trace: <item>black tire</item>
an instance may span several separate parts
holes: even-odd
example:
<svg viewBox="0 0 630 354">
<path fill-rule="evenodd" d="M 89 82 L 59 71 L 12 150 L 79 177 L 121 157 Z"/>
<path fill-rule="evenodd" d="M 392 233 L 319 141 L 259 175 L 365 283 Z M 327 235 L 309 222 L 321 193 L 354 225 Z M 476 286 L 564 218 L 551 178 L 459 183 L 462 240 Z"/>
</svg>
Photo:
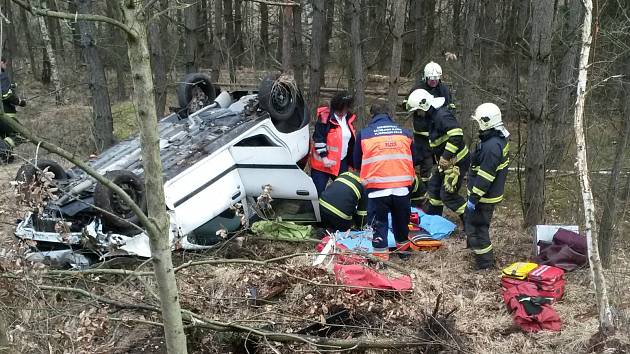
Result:
<svg viewBox="0 0 630 354">
<path fill-rule="evenodd" d="M 7 143 L 4 139 L 0 139 L 0 165 L 5 164 L 11 163 L 13 160 L 13 149 L 11 145 Z"/>
<path fill-rule="evenodd" d="M 271 74 L 264 78 L 259 86 L 258 99 L 261 108 L 269 113 L 273 122 L 277 126 L 291 119 L 294 115 L 297 105 L 298 107 L 299 92 L 284 83 L 277 81 L 280 76 L 279 74 Z"/>
<path fill-rule="evenodd" d="M 97 183 L 94 192 L 94 205 L 107 212 L 101 212 L 101 218 L 103 222 L 103 226 L 110 231 L 126 232 L 134 230 L 138 230 L 132 224 L 139 225 L 139 218 L 134 214 L 130 207 L 123 202 L 117 194 L 101 183 Z M 116 170 L 107 172 L 104 176 L 118 186 L 122 188 L 143 211 L 146 212 L 146 198 L 143 179 L 132 172 L 124 170 Z"/>
<path fill-rule="evenodd" d="M 189 110 L 188 108 L 193 98 L 193 88 L 196 86 L 200 88 L 207 98 L 205 103 L 208 104 L 214 101 L 217 95 L 217 90 L 212 83 L 210 78 L 206 75 L 201 73 L 192 73 L 186 75 L 182 83 L 178 86 L 177 91 L 178 104 L 186 114 L 192 114 L 196 110 Z"/>
<path fill-rule="evenodd" d="M 68 176 L 64 169 L 56 162 L 51 160 L 43 159 L 38 159 L 36 162 L 32 161 L 21 166 L 16 175 L 15 180 L 21 182 L 32 183 L 36 178 L 39 172 L 46 170 L 54 174 L 53 180 L 60 180 L 67 179 Z"/>
</svg>

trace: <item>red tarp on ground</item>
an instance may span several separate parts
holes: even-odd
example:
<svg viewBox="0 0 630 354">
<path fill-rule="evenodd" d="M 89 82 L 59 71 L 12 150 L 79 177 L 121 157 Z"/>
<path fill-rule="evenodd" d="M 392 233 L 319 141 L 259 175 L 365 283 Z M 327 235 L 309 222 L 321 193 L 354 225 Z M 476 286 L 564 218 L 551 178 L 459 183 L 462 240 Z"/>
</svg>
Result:
<svg viewBox="0 0 630 354">
<path fill-rule="evenodd" d="M 404 291 L 408 291 L 412 290 L 412 281 L 410 276 L 406 275 L 396 278 L 391 278 L 381 274 L 370 268 L 363 265 L 353 264 L 347 265 L 339 264 L 335 264 L 333 268 L 334 273 L 338 281 L 346 285 L 391 290 Z"/>
</svg>

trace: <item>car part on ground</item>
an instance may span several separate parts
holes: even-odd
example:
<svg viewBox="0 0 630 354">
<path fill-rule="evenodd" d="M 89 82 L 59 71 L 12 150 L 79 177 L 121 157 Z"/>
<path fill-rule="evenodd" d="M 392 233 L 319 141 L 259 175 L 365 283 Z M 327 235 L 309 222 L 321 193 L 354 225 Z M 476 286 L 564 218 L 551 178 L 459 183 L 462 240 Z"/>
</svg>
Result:
<svg viewBox="0 0 630 354">
<path fill-rule="evenodd" d="M 284 220 L 311 222 L 319 220 L 319 209 L 316 191 L 311 179 L 296 163 L 309 153 L 308 109 L 294 83 L 284 77 L 276 86 L 283 87 L 274 113 L 264 109 L 258 94 L 245 92 L 222 92 L 210 103 L 191 114 L 172 114 L 160 120 L 158 127 L 160 138 L 159 143 L 163 169 L 165 202 L 170 219 L 169 238 L 174 249 L 198 250 L 209 248 L 218 241 L 217 232 L 230 232 L 240 225 L 240 216 L 226 217 L 225 212 L 237 203 L 242 203 L 246 219 L 253 217 L 253 210 L 248 204 L 262 193 L 261 186 L 272 185 L 273 210 Z M 149 238 L 144 231 L 129 224 L 137 224 L 137 219 L 117 196 L 77 167 L 57 173 L 65 175 L 65 179 L 58 180 L 61 193 L 42 208 L 26 216 L 18 225 L 15 233 L 18 238 L 35 242 L 38 250 L 69 248 L 82 249 L 104 257 L 120 255 L 133 255 L 150 258 Z M 140 141 L 135 137 L 112 146 L 100 155 L 89 161 L 90 166 L 127 191 L 140 206 L 144 207 L 143 171 Z M 189 75 L 186 80 L 192 82 L 203 76 Z M 203 79 L 204 88 L 211 88 L 211 84 Z M 270 87 L 268 79 L 260 88 Z M 183 93 L 194 94 L 192 89 Z"/>
<path fill-rule="evenodd" d="M 34 182 L 37 178 L 41 171 L 47 171 L 53 173 L 54 175 L 53 179 L 58 180 L 62 180 L 68 177 L 66 172 L 61 165 L 54 161 L 46 159 L 36 159 L 38 160 L 33 160 L 26 163 L 21 166 L 16 174 L 15 180 L 21 182 L 30 183 Z"/>
</svg>

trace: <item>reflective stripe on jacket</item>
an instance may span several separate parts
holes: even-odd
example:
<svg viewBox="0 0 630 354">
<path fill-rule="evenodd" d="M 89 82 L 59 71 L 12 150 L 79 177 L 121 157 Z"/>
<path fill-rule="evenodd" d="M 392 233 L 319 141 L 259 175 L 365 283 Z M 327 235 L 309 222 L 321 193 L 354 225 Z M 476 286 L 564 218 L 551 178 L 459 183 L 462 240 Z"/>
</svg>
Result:
<svg viewBox="0 0 630 354">
<path fill-rule="evenodd" d="M 382 114 L 374 117 L 370 124 L 360 132 L 360 140 L 357 144 L 361 154 L 361 169 L 360 177 L 367 189 L 381 189 L 407 187 L 411 185 L 415 176 L 413 165 L 412 142 L 412 134 L 396 125 L 389 116 Z"/>
<path fill-rule="evenodd" d="M 494 129 L 480 133 L 480 141 L 472 157 L 472 163 L 468 178 L 468 195 L 482 203 L 491 204 L 497 203 L 503 200 L 504 188 L 506 181 L 509 163 L 509 141 L 498 131 Z"/>
<path fill-rule="evenodd" d="M 469 155 L 469 151 L 464 141 L 463 135 L 463 131 L 455 117 L 450 110 L 444 107 L 437 108 L 439 109 L 430 108 L 429 112 L 430 118 L 429 143 L 435 157 L 438 162 L 441 156 L 448 160 L 455 158 L 457 162 L 461 161 Z"/>
<path fill-rule="evenodd" d="M 367 214 L 367 198 L 365 194 L 365 190 L 357 174 L 353 172 L 346 172 L 339 175 L 325 190 L 322 194 L 319 200 L 321 207 L 326 209 L 330 212 L 345 220 L 351 220 L 354 216 L 355 220 L 364 218 Z M 362 226 L 358 222 L 358 226 Z"/>
<path fill-rule="evenodd" d="M 341 153 L 343 141 L 342 134 L 342 130 L 328 106 L 321 106 L 317 108 L 317 120 L 310 153 L 310 162 L 311 168 L 337 176 L 341 165 Z M 353 146 L 356 133 L 353 124 L 357 116 L 349 113 L 346 120 L 352 135 L 349 143 L 348 156 L 351 156 L 351 147 Z M 326 167 L 323 162 L 323 156 L 337 163 L 330 167 Z"/>
</svg>

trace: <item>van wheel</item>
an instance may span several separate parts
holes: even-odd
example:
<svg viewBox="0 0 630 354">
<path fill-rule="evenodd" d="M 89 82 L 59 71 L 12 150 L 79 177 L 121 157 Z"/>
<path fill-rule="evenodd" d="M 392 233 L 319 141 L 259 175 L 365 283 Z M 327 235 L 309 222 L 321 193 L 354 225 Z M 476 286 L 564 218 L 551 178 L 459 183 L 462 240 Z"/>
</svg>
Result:
<svg viewBox="0 0 630 354">
<path fill-rule="evenodd" d="M 101 213 L 101 217 L 104 227 L 113 231 L 126 232 L 130 230 L 137 230 L 132 224 L 139 225 L 139 219 L 128 205 L 115 193 L 106 186 L 98 182 L 94 191 L 94 202 L 95 206 L 105 211 Z M 116 170 L 105 173 L 104 177 L 110 180 L 126 192 L 136 204 L 140 207 L 143 212 L 146 212 L 146 199 L 143 179 L 132 172 L 124 170 Z"/>
<path fill-rule="evenodd" d="M 36 161 L 34 160 L 24 164 L 21 166 L 16 175 L 15 180 L 19 182 L 24 182 L 29 184 L 35 181 L 40 172 L 45 170 L 54 174 L 53 180 L 62 180 L 67 178 L 67 175 L 64 169 L 56 162 L 51 160 L 43 159 L 39 159 Z"/>
<path fill-rule="evenodd" d="M 207 75 L 200 73 L 192 73 L 187 75 L 186 75 L 182 83 L 178 86 L 177 91 L 178 104 L 187 114 L 191 114 L 213 102 L 217 95 L 217 90 L 211 82 L 211 80 Z"/>
<path fill-rule="evenodd" d="M 292 118 L 297 106 L 297 100 L 298 90 L 294 83 L 279 80 L 280 74 L 272 74 L 263 79 L 259 87 L 258 98 L 260 106 L 269 113 L 274 124 L 282 123 Z"/>
</svg>

